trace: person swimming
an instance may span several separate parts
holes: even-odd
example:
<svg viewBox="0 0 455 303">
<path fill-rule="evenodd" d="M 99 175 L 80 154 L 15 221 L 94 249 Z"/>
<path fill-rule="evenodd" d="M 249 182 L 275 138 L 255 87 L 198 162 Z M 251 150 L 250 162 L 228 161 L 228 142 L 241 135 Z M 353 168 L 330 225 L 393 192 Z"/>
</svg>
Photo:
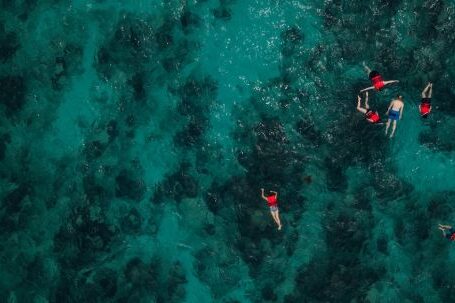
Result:
<svg viewBox="0 0 455 303">
<path fill-rule="evenodd" d="M 455 241 L 455 230 L 451 227 L 453 226 L 439 224 L 438 229 L 440 229 L 442 232 L 444 237 L 452 241 Z"/>
<path fill-rule="evenodd" d="M 426 118 L 428 117 L 430 113 L 432 108 L 431 104 L 432 90 L 432 84 L 433 83 L 429 82 L 422 92 L 421 97 L 422 95 L 421 103 L 419 106 L 419 111 L 422 118 Z"/>
<path fill-rule="evenodd" d="M 380 122 L 380 117 L 377 111 L 374 111 L 369 108 L 368 99 L 368 92 L 366 92 L 365 97 L 365 107 L 361 107 L 361 96 L 359 95 L 357 96 L 358 100 L 357 105 L 357 110 L 362 113 L 364 114 L 365 119 L 369 122 L 373 124 L 376 124 Z"/>
<path fill-rule="evenodd" d="M 269 191 L 272 193 L 267 196 L 264 195 L 264 188 L 261 188 L 261 195 L 263 199 L 267 201 L 268 206 L 269 206 L 272 217 L 278 226 L 278 230 L 281 230 L 282 226 L 279 216 L 278 202 L 277 199 L 278 193 L 275 191 Z"/>
<path fill-rule="evenodd" d="M 361 93 L 370 90 L 374 89 L 378 91 L 382 90 L 385 86 L 393 83 L 397 83 L 400 81 L 396 80 L 392 80 L 384 81 L 381 75 L 376 71 L 371 69 L 363 63 L 363 65 L 365 69 L 369 76 L 370 81 L 371 79 L 372 86 L 364 89 L 359 92 Z"/>
<path fill-rule="evenodd" d="M 390 104 L 386 113 L 388 116 L 388 120 L 386 126 L 385 135 L 387 135 L 389 127 L 391 123 L 392 120 L 393 122 L 392 129 L 390 135 L 391 139 L 394 135 L 396 127 L 397 121 L 401 119 L 402 117 L 403 108 L 404 108 L 403 98 L 400 94 L 396 99 L 392 100 Z"/>
</svg>

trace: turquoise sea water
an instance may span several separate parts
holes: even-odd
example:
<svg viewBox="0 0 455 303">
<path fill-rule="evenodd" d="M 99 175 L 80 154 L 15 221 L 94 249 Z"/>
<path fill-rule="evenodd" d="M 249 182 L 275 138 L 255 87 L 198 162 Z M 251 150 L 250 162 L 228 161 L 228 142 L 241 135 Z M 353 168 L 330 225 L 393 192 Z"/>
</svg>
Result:
<svg viewBox="0 0 455 303">
<path fill-rule="evenodd" d="M 437 223 L 455 224 L 455 83 L 455 2 L 447 0 L 361 1 L 202 0 L 70 1 L 0 1 L 0 302 L 379 302 L 455 302 L 455 254 L 453 245 L 441 236 Z M 386 79 L 397 79 L 401 82 L 369 97 L 384 119 L 389 101 L 398 94 L 405 96 L 405 110 L 394 139 L 384 137 L 384 127 L 368 125 L 355 109 L 357 92 L 370 84 L 361 62 L 381 72 Z M 260 197 L 260 187 L 278 191 L 283 230 L 277 231 L 264 201 Z M 434 83 L 432 116 L 424 121 L 417 114 L 421 91 L 429 80 Z"/>
</svg>

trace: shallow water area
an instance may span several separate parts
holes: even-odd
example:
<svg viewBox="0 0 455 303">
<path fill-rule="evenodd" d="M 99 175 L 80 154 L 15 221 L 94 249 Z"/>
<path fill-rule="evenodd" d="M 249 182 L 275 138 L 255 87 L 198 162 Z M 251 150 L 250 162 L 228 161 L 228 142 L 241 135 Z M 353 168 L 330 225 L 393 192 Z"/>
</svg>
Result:
<svg viewBox="0 0 455 303">
<path fill-rule="evenodd" d="M 455 128 L 455 88 L 454 84 L 455 4 L 449 0 L 413 1 L 264 1 L 216 0 L 54 1 L 4 1 L 0 3 L 0 302 L 451 302 L 455 300 L 452 244 L 441 236 L 436 224 L 454 224 L 455 172 L 455 146 L 452 139 Z M 379 92 L 369 91 L 370 107 L 377 109 L 384 123 L 389 100 L 403 94 L 405 107 L 393 139 L 384 135 L 385 125 L 369 125 L 355 108 L 358 91 L 371 85 L 361 63 L 365 63 L 388 79 L 401 81 Z M 277 190 L 283 229 L 278 231 L 259 189 Z M 429 80 L 434 83 L 432 113 L 428 119 L 419 118 L 420 93 Z"/>
</svg>

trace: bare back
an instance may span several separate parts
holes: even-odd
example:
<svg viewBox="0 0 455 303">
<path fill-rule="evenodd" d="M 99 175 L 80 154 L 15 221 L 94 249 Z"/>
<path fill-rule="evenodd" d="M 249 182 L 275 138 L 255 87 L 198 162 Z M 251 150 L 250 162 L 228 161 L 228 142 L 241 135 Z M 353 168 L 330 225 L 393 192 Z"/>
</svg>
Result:
<svg viewBox="0 0 455 303">
<path fill-rule="evenodd" d="M 390 105 L 392 110 L 396 111 L 400 111 L 403 107 L 404 105 L 403 101 L 399 100 L 400 99 L 396 99 L 392 101 Z"/>
</svg>

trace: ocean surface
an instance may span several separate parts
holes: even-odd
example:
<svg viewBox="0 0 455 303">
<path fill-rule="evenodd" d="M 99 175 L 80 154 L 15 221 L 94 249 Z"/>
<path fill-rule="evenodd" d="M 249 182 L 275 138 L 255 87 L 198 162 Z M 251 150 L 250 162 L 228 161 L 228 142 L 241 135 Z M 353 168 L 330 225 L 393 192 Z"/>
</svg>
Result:
<svg viewBox="0 0 455 303">
<path fill-rule="evenodd" d="M 117 302 L 121 303 L 222 302 L 327 302 L 374 303 L 455 302 L 455 247 L 437 230 L 438 223 L 455 225 L 455 1 L 451 0 L 299 0 L 72 0 L 2 0 L 0 10 L 0 303 Z M 397 79 L 401 82 L 370 94 L 370 104 L 384 118 L 390 100 L 400 93 L 406 105 L 394 138 L 384 136 L 384 125 L 369 125 L 356 109 L 357 92 L 371 85 L 362 63 L 380 72 L 386 80 Z M 283 230 L 278 231 L 259 189 L 278 191 Z M 433 82 L 433 111 L 428 119 L 419 118 L 420 94 L 428 81 Z"/>
</svg>

